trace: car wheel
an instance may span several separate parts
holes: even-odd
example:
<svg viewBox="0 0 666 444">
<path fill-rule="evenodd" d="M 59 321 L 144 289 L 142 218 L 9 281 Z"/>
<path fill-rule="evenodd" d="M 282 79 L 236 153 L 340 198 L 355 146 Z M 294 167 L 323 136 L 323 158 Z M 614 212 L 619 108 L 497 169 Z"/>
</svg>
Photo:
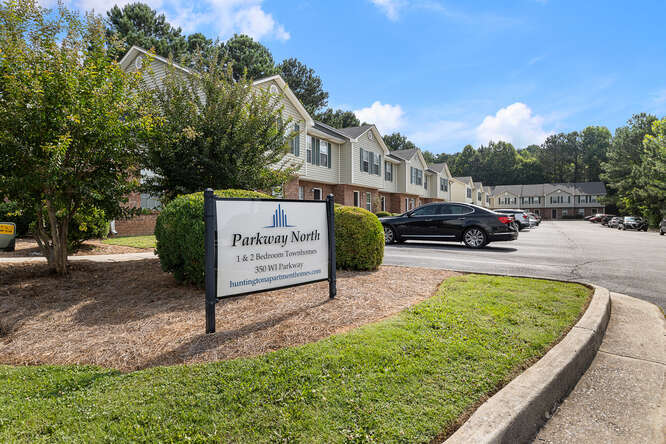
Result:
<svg viewBox="0 0 666 444">
<path fill-rule="evenodd" d="M 396 242 L 396 236 L 395 232 L 392 227 L 385 226 L 384 228 L 385 242 L 387 244 L 391 244 Z"/>
<path fill-rule="evenodd" d="M 664 235 L 665 234 L 664 231 L 660 230 L 660 235 Z"/>
<path fill-rule="evenodd" d="M 486 245 L 488 238 L 484 230 L 480 228 L 476 227 L 471 227 L 466 230 L 463 234 L 463 242 L 467 247 L 476 249 L 484 247 Z"/>
</svg>

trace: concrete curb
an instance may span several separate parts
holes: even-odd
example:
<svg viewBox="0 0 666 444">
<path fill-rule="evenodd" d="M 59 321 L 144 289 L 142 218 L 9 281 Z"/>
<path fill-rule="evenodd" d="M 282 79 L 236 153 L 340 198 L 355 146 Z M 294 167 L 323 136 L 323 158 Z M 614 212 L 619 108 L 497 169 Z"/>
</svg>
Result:
<svg viewBox="0 0 666 444">
<path fill-rule="evenodd" d="M 588 308 L 579 321 L 560 342 L 549 351 L 535 364 L 512 381 L 478 408 L 472 416 L 445 442 L 449 444 L 466 443 L 515 443 L 530 442 L 550 416 L 555 407 L 569 394 L 593 360 L 602 342 L 610 316 L 610 291 L 604 288 L 592 285 L 594 293 Z"/>
</svg>

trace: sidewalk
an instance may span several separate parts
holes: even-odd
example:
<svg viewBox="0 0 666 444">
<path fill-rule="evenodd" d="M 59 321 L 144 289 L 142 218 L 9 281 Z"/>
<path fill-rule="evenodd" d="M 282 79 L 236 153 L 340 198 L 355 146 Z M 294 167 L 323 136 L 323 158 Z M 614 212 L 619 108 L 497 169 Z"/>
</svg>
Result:
<svg viewBox="0 0 666 444">
<path fill-rule="evenodd" d="M 140 252 L 136 253 L 129 253 L 100 255 L 76 256 L 69 256 L 68 261 L 81 261 L 104 262 L 117 262 L 138 260 L 151 259 L 155 259 L 158 257 L 152 252 Z M 41 262 L 45 262 L 46 258 L 39 256 L 33 257 L 8 257 L 0 258 L 0 264 L 7 263 L 20 263 Z"/>
<path fill-rule="evenodd" d="M 534 443 L 656 443 L 666 443 L 666 387 L 665 383 L 666 361 L 665 351 L 666 341 L 664 335 L 665 321 L 662 313 L 655 305 L 617 293 L 611 293 L 611 316 L 603 342 L 592 364 L 554 415 L 538 434 Z"/>
</svg>

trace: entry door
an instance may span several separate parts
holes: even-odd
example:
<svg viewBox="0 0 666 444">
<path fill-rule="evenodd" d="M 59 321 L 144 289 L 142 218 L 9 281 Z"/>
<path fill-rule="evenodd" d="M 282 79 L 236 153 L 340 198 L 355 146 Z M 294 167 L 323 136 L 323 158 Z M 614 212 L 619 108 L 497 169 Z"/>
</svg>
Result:
<svg viewBox="0 0 666 444">
<path fill-rule="evenodd" d="M 321 200 L 321 197 L 322 193 L 321 189 L 316 188 L 314 189 L 313 190 L 313 199 L 316 200 Z"/>
<path fill-rule="evenodd" d="M 551 212 L 552 219 L 556 219 L 557 217 L 557 211 L 556 209 L 552 209 Z"/>
</svg>

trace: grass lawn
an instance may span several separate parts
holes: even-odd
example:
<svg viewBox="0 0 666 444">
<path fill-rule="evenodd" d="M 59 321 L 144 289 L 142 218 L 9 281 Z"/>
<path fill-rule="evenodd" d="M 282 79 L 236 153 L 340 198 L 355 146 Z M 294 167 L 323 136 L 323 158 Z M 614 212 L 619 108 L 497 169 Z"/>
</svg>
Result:
<svg viewBox="0 0 666 444">
<path fill-rule="evenodd" d="M 125 246 L 144 249 L 155 248 L 156 244 L 156 240 L 154 235 L 148 235 L 146 236 L 137 236 L 115 237 L 103 240 L 104 244 Z"/>
<path fill-rule="evenodd" d="M 96 367 L 72 366 L 0 367 L 0 441 L 49 442 L 57 441 L 216 442 L 427 442 L 453 427 L 459 417 L 547 350 L 580 316 L 592 291 L 579 285 L 527 279 L 469 275 L 445 280 L 435 296 L 391 318 L 303 346 L 288 348 L 256 357 L 205 364 L 153 368 L 129 373 Z"/>
</svg>

